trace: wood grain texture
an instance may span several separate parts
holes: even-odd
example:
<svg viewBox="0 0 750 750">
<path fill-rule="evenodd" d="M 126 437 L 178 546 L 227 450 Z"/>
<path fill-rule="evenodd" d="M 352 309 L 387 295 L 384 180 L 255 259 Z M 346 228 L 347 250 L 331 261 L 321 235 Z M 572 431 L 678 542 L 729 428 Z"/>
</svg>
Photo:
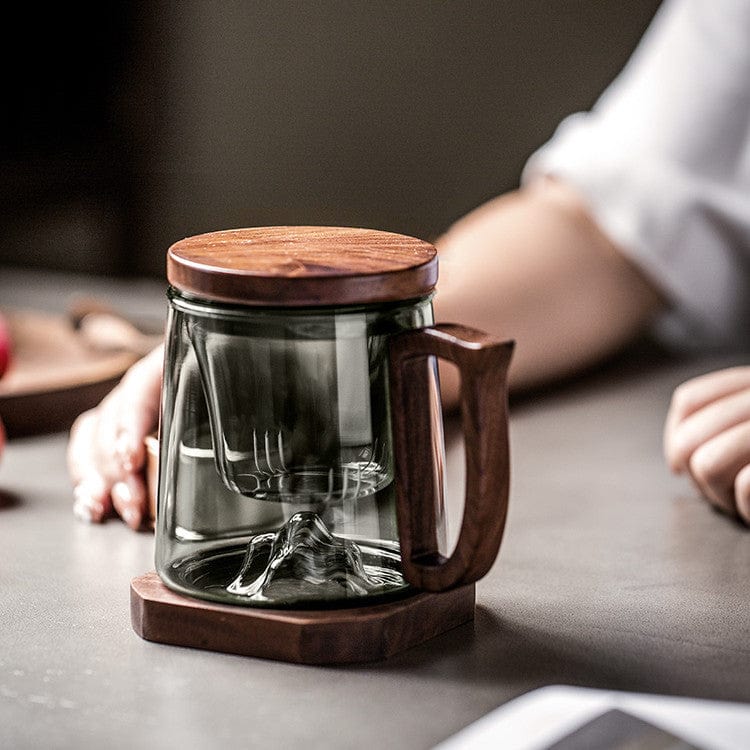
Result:
<svg viewBox="0 0 750 750">
<path fill-rule="evenodd" d="M 342 664 L 382 660 L 472 620 L 474 616 L 475 590 L 473 585 L 442 594 L 420 593 L 395 602 L 354 608 L 313 611 L 275 610 L 216 604 L 180 595 L 165 587 L 154 571 L 131 580 L 131 625 L 139 636 L 149 641 L 248 656 L 308 664 Z"/>
<path fill-rule="evenodd" d="M 76 330 L 66 316 L 26 310 L 3 310 L 10 328 L 13 350 L 11 366 L 0 380 L 0 414 L 10 437 L 19 437 L 68 430 L 78 415 L 98 404 L 117 383 L 124 373 L 139 358 L 136 353 L 126 350 L 103 350 L 93 346 Z"/>
<path fill-rule="evenodd" d="M 434 289 L 437 279 L 437 253 L 432 245 L 420 239 L 393 233 L 361 228 L 300 226 L 296 227 L 262 227 L 227 230 L 185 238 L 170 247 L 167 256 L 167 276 L 170 284 L 184 292 L 217 301 L 262 306 L 313 306 L 363 304 L 405 300 L 426 295 Z"/>
<path fill-rule="evenodd" d="M 453 324 L 442 325 L 397 334 L 389 340 L 389 363 L 399 534 L 404 575 L 413 586 L 428 591 L 441 591 L 475 582 L 487 573 L 497 557 L 507 516 L 510 465 L 508 432 L 507 373 L 514 345 L 511 341 L 499 342 L 481 331 Z M 436 531 L 432 436 L 426 395 L 429 390 L 428 357 L 432 355 L 449 360 L 457 365 L 461 378 L 461 409 L 466 461 L 466 492 L 463 521 L 455 549 L 448 559 L 440 553 Z"/>
</svg>

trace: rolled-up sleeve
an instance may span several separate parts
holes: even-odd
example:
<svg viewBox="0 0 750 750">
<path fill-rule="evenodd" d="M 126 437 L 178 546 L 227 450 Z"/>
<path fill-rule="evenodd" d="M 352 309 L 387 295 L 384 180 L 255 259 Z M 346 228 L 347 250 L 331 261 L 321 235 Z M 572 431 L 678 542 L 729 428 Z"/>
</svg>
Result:
<svg viewBox="0 0 750 750">
<path fill-rule="evenodd" d="M 663 339 L 681 346 L 722 347 L 750 344 L 750 0 L 669 0 L 661 8 L 627 66 L 589 112 L 575 114 L 563 121 L 550 141 L 530 157 L 521 179 L 525 184 L 540 175 L 553 175 L 573 186 L 582 195 L 599 226 L 663 293 L 670 307 L 657 323 L 656 332 Z"/>
</svg>

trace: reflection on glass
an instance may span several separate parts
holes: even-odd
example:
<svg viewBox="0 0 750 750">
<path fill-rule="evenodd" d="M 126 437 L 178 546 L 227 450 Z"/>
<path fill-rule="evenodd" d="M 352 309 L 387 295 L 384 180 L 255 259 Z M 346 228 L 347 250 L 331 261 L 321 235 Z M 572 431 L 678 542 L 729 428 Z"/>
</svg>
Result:
<svg viewBox="0 0 750 750">
<path fill-rule="evenodd" d="M 432 324 L 430 298 L 398 305 L 306 310 L 272 310 L 195 302 L 172 291 L 163 407 L 156 565 L 166 583 L 179 591 L 214 600 L 257 606 L 311 606 L 349 604 L 402 594 L 408 589 L 401 573 L 396 519 L 387 375 L 387 335 Z"/>
</svg>

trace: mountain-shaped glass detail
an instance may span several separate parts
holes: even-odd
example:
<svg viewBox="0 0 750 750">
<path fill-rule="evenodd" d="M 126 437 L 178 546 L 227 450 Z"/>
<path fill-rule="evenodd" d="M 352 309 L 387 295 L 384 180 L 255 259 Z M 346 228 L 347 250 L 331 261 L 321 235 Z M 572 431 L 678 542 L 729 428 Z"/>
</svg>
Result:
<svg viewBox="0 0 750 750">
<path fill-rule="evenodd" d="M 296 512 L 278 531 L 259 535 L 249 542 L 239 574 L 225 590 L 231 594 L 259 603 L 339 599 L 383 594 L 406 587 L 400 567 L 400 556 L 398 546 L 395 542 L 390 550 L 381 539 L 375 544 L 365 541 L 354 541 L 331 533 L 319 515 L 310 511 Z"/>
</svg>

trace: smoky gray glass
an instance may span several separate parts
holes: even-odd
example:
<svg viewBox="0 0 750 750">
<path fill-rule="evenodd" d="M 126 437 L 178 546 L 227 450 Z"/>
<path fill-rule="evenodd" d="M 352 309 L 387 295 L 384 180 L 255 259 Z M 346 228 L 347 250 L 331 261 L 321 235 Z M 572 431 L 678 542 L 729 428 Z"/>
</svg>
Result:
<svg viewBox="0 0 750 750">
<path fill-rule="evenodd" d="M 253 606 L 290 607 L 347 605 L 403 595 L 409 588 L 402 575 L 395 506 L 394 467 L 388 385 L 388 337 L 398 332 L 430 326 L 433 322 L 430 297 L 396 304 L 322 308 L 256 308 L 195 300 L 171 289 L 160 436 L 160 474 L 157 517 L 156 563 L 161 578 L 173 589 L 201 598 Z M 436 445 L 443 446 L 436 371 L 431 369 L 432 417 Z"/>
</svg>

